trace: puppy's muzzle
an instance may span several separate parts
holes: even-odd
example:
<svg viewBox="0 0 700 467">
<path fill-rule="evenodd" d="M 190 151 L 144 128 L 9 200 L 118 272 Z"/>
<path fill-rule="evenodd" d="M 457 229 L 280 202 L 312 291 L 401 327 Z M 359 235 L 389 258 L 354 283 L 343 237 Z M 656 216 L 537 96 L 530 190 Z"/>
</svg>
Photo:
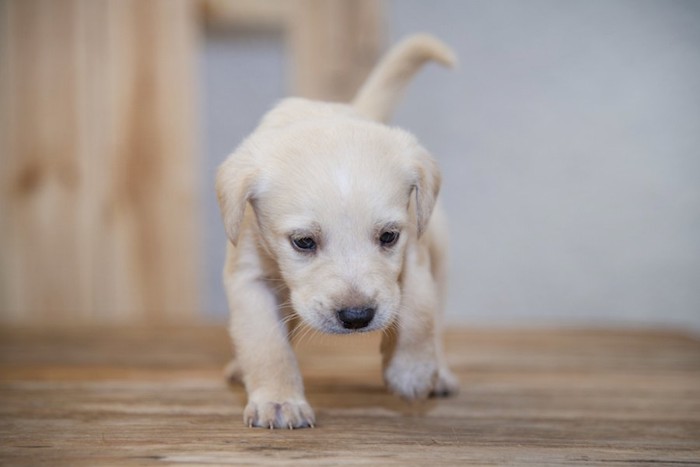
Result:
<svg viewBox="0 0 700 467">
<path fill-rule="evenodd" d="M 337 316 L 342 325 L 346 329 L 352 329 L 352 330 L 364 328 L 368 326 L 374 317 L 375 313 L 375 309 L 370 307 L 365 308 L 345 308 L 337 311 Z"/>
</svg>

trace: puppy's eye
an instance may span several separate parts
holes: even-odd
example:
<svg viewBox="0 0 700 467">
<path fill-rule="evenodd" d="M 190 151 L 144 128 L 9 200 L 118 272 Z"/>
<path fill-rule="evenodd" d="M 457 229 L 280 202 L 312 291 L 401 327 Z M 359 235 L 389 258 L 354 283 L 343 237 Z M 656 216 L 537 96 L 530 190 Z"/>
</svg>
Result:
<svg viewBox="0 0 700 467">
<path fill-rule="evenodd" d="M 394 245 L 398 240 L 399 236 L 399 232 L 395 231 L 385 231 L 379 236 L 379 240 L 380 244 L 384 247 L 389 247 Z"/>
<path fill-rule="evenodd" d="M 316 250 L 317 245 L 314 239 L 310 237 L 301 237 L 299 238 L 291 238 L 291 242 L 293 246 L 297 251 L 304 252 L 312 252 Z"/>
</svg>

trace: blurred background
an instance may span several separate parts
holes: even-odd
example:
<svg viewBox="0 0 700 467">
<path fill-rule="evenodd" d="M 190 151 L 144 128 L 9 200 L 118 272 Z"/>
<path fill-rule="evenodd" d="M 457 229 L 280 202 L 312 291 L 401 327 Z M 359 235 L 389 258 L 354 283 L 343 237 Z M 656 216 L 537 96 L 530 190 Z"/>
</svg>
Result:
<svg viewBox="0 0 700 467">
<path fill-rule="evenodd" d="M 453 47 L 461 62 L 455 71 L 429 64 L 412 83 L 393 123 L 412 131 L 434 155 L 444 172 L 443 200 L 451 220 L 451 283 L 447 314 L 450 324 L 489 326 L 651 326 L 700 329 L 700 2 L 689 0 L 522 1 L 414 0 L 0 0 L 0 323 L 46 325 L 223 322 L 227 314 L 221 279 L 225 240 L 213 189 L 214 170 L 276 101 L 289 94 L 338 101 L 348 100 L 384 50 L 406 35 L 429 31 Z"/>
</svg>

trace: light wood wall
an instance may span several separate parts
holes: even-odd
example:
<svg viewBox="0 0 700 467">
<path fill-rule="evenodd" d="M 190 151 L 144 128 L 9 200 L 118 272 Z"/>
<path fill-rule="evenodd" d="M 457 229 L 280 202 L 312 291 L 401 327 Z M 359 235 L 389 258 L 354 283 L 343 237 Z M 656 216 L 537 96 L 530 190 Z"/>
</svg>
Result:
<svg viewBox="0 0 700 467">
<path fill-rule="evenodd" d="M 5 322 L 44 323 L 105 322 L 153 322 L 191 320 L 198 311 L 196 218 L 198 170 L 195 154 L 194 84 L 197 31 L 192 1 L 174 0 L 3 0 L 0 4 L 0 79 L 2 135 L 0 150 L 2 155 L 0 249 L 0 318 Z"/>
<path fill-rule="evenodd" d="M 383 42 L 382 31 L 381 0 L 298 0 L 297 6 L 292 13 L 289 39 L 291 56 L 293 61 L 293 87 L 296 94 L 311 98 L 345 102 L 351 99 L 376 62 Z"/>
<path fill-rule="evenodd" d="M 196 115 L 196 55 L 205 25 L 242 30 L 280 29 L 289 45 L 292 89 L 297 95 L 346 101 L 372 67 L 380 48 L 379 0 L 353 0 L 0 0 L 0 324 L 159 323 L 196 321 L 200 314 L 198 233 L 200 229 L 198 186 L 201 173 Z"/>
</svg>

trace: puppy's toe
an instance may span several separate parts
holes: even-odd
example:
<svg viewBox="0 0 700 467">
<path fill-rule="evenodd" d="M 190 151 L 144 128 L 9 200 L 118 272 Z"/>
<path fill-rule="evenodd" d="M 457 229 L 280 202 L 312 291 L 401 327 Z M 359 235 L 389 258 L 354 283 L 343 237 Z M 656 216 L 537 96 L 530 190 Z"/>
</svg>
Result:
<svg viewBox="0 0 700 467">
<path fill-rule="evenodd" d="M 272 429 L 277 428 L 284 428 L 289 429 L 310 427 L 314 427 L 315 421 L 315 416 L 313 411 L 305 400 L 263 401 L 254 401 L 252 400 L 248 402 L 243 414 L 244 422 L 248 427 L 259 427 Z"/>
<path fill-rule="evenodd" d="M 309 405 L 305 402 L 299 403 L 285 402 L 282 403 L 278 414 L 278 424 L 285 428 L 313 427 L 315 423 L 315 417 L 313 411 Z"/>
<path fill-rule="evenodd" d="M 459 384 L 457 379 L 451 371 L 446 367 L 441 367 L 438 371 L 438 376 L 435 385 L 430 393 L 430 397 L 446 397 L 452 395 L 457 394 L 459 390 Z"/>
</svg>

